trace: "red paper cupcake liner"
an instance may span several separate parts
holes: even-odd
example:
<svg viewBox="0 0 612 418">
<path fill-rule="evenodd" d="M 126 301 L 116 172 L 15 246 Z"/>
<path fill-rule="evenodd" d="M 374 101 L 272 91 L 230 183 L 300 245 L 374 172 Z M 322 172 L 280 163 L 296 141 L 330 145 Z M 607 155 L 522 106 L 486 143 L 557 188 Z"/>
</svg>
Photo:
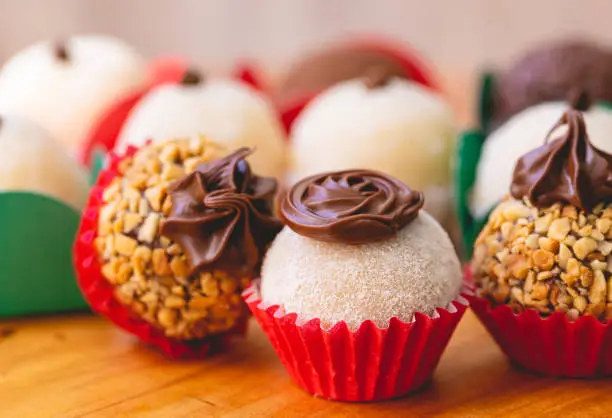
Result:
<svg viewBox="0 0 612 418">
<path fill-rule="evenodd" d="M 509 359 L 517 365 L 534 372 L 547 375 L 586 378 L 612 375 L 612 333 L 611 322 L 602 323 L 591 315 L 585 315 L 571 322 L 564 313 L 556 312 L 544 318 L 535 309 L 528 309 L 518 314 L 505 304 L 493 308 L 490 301 L 473 295 L 467 295 L 471 308 Z"/>
<path fill-rule="evenodd" d="M 348 49 L 370 50 L 382 52 L 396 59 L 409 75 L 411 73 L 411 79 L 416 82 L 437 91 L 441 90 L 434 79 L 433 72 L 418 55 L 417 53 L 406 46 L 397 44 L 383 39 L 379 39 L 375 37 L 363 37 L 365 38 L 356 39 L 344 47 Z M 285 100 L 277 104 L 282 122 L 287 132 L 290 132 L 292 124 L 308 103 L 318 95 L 321 91 L 312 91 Z"/>
<path fill-rule="evenodd" d="M 430 379 L 450 338 L 467 306 L 467 301 L 462 296 L 451 303 L 448 309 L 438 308 L 432 318 L 416 312 L 414 321 L 406 323 L 394 317 L 390 320 L 388 329 L 381 329 L 371 321 L 364 321 L 357 331 L 351 331 L 344 321 L 339 323 L 329 330 L 323 330 L 318 318 L 299 325 L 296 313 L 282 314 L 278 305 L 263 307 L 259 292 L 259 282 L 254 282 L 243 294 L 244 299 L 267 336 L 293 380 L 303 389 L 313 395 L 333 400 L 358 402 L 383 400 L 401 396 L 417 389 Z"/>
<path fill-rule="evenodd" d="M 121 328 L 136 336 L 145 343 L 158 347 L 163 353 L 172 358 L 197 358 L 205 356 L 211 351 L 225 347 L 232 335 L 239 334 L 243 335 L 246 331 L 246 317 L 232 332 L 204 339 L 187 341 L 166 337 L 162 330 L 156 327 L 139 317 L 116 299 L 111 284 L 102 276 L 99 262 L 93 244 L 97 234 L 98 220 L 99 211 L 103 203 L 102 196 L 104 190 L 117 174 L 117 165 L 123 158 L 133 155 L 136 151 L 136 147 L 129 147 L 124 156 L 111 155 L 109 168 L 101 172 L 91 192 L 87 206 L 84 210 L 80 226 L 76 238 L 73 256 L 78 285 L 85 299 L 93 310 L 107 318 Z"/>
</svg>

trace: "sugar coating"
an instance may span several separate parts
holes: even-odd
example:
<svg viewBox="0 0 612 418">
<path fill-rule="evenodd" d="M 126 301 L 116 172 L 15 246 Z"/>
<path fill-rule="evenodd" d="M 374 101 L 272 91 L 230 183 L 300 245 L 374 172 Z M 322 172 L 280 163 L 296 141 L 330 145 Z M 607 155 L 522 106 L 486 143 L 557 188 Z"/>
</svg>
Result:
<svg viewBox="0 0 612 418">
<path fill-rule="evenodd" d="M 415 312 L 432 315 L 436 307 L 446 307 L 459 293 L 462 283 L 462 276 L 460 264 L 448 235 L 434 219 L 422 210 L 417 218 L 399 232 L 396 237 L 378 242 L 359 245 L 351 245 L 318 241 L 299 235 L 286 226 L 276 238 L 266 256 L 262 269 L 262 297 L 265 304 L 280 304 L 287 313 L 297 312 L 301 321 L 319 317 L 323 327 L 329 328 L 339 321 L 345 321 L 351 329 L 357 329 L 362 322 L 369 319 L 375 322 L 378 327 L 386 328 L 392 316 L 409 322 Z"/>
</svg>

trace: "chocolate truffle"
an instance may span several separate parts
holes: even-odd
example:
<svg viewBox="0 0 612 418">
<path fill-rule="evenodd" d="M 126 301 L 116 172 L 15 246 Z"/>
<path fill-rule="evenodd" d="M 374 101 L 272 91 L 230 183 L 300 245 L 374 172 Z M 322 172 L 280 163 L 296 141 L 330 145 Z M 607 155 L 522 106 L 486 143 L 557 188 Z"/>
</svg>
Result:
<svg viewBox="0 0 612 418">
<path fill-rule="evenodd" d="M 235 80 L 210 78 L 205 78 L 196 72 L 188 71 L 182 83 L 158 86 L 149 92 L 132 110 L 119 136 L 118 147 L 122 148 L 128 145 L 140 145 L 151 139 L 155 141 L 164 140 L 169 137 L 189 136 L 198 133 L 205 135 L 230 150 L 245 146 L 257 148 L 257 152 L 249 157 L 249 162 L 258 173 L 269 176 L 280 177 L 284 169 L 286 144 L 284 130 L 271 104 L 259 93 L 247 85 Z"/>
<path fill-rule="evenodd" d="M 608 303 L 612 286 L 610 275 L 612 269 L 612 156 L 594 146 L 590 141 L 585 120 L 579 110 L 571 109 L 566 111 L 542 146 L 527 153 L 517 161 L 510 190 L 511 195 L 493 211 L 486 226 L 476 241 L 472 269 L 479 296 L 490 300 L 494 306 L 506 304 L 518 312 L 531 308 L 545 316 L 557 311 L 563 312 L 572 320 L 588 313 L 603 321 L 612 319 L 612 304 Z M 558 134 L 555 128 L 565 125 L 565 131 Z"/>
<path fill-rule="evenodd" d="M 279 85 L 277 92 L 277 96 L 280 100 L 307 94 L 312 94 L 326 89 L 337 83 L 362 76 L 367 71 L 373 68 L 378 68 L 393 76 L 405 78 L 411 78 L 405 67 L 396 57 L 380 49 L 351 47 L 336 47 L 308 56 L 292 66 Z"/>
<path fill-rule="evenodd" d="M 38 43 L 23 50 L 11 58 L 0 71 L 0 112 L 20 114 L 38 123 L 45 128 L 71 153 L 76 154 L 89 131 L 105 109 L 119 98 L 145 84 L 147 71 L 145 62 L 131 47 L 116 39 L 102 36 L 75 36 L 65 40 L 53 42 L 49 41 Z"/>
<path fill-rule="evenodd" d="M 252 151 L 240 149 L 221 159 L 218 147 L 201 137 L 152 143 L 119 163 L 119 174 L 104 191 L 102 198 L 104 203 L 99 212 L 98 233 L 95 242 L 103 276 L 113 287 L 116 299 L 136 315 L 164 332 L 167 337 L 182 340 L 200 339 L 234 330 L 245 319 L 246 308 L 240 295 L 252 278 L 258 276 L 263 253 L 282 226 L 272 215 L 272 204 L 276 189 L 276 180 L 255 176 L 245 159 Z"/>
<path fill-rule="evenodd" d="M 409 323 L 415 312 L 432 315 L 436 307 L 446 308 L 449 303 L 458 296 L 462 282 L 461 267 L 448 235 L 430 215 L 421 210 L 424 195 L 411 189 L 392 177 L 370 170 L 353 170 L 316 175 L 302 180 L 294 186 L 281 203 L 281 214 L 286 226 L 276 238 L 266 256 L 262 270 L 261 296 L 265 304 L 279 305 L 287 313 L 296 312 L 300 322 L 319 317 L 322 325 L 327 330 L 340 321 L 345 321 L 352 330 L 356 330 L 364 320 L 372 320 L 378 327 L 386 328 L 392 316 Z"/>
<path fill-rule="evenodd" d="M 493 113 L 494 124 L 500 124 L 513 115 L 529 107 L 545 102 L 561 100 L 565 99 L 572 89 L 581 88 L 586 90 L 594 100 L 612 101 L 612 52 L 595 44 L 577 41 L 552 43 L 530 51 L 520 59 L 510 68 L 499 76 L 496 82 Z"/>
<path fill-rule="evenodd" d="M 291 134 L 291 162 L 288 181 L 293 182 L 300 178 L 324 171 L 350 169 L 357 167 L 384 171 L 424 192 L 426 199 L 426 210 L 441 222 L 445 221 L 448 214 L 451 175 L 450 160 L 457 132 L 452 111 L 440 96 L 425 87 L 410 81 L 391 77 L 376 71 L 362 78 L 342 82 L 322 93 L 307 106 L 295 122 Z"/>
<path fill-rule="evenodd" d="M 502 201 L 507 192 L 512 180 L 512 174 L 516 160 L 526 153 L 542 144 L 542 140 L 559 117 L 569 106 L 566 102 L 551 102 L 537 105 L 527 109 L 514 116 L 487 137 L 483 147 L 477 169 L 477 174 L 471 197 L 471 212 L 478 217 L 484 217 L 496 205 Z M 599 106 L 591 106 L 584 114 L 591 141 L 597 146 L 605 151 L 612 152 L 612 110 Z M 565 131 L 567 127 L 559 127 L 559 134 Z"/>
<path fill-rule="evenodd" d="M 53 197 L 81 211 L 86 202 L 89 190 L 87 174 L 76 162 L 72 160 L 62 147 L 46 130 L 34 123 L 19 116 L 3 115 L 0 119 L 0 191 L 27 191 Z"/>
</svg>

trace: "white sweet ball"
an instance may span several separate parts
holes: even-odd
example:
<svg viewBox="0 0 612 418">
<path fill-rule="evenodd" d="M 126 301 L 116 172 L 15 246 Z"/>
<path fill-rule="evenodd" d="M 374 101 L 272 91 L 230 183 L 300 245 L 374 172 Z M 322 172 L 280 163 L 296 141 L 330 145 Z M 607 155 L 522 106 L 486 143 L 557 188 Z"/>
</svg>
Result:
<svg viewBox="0 0 612 418">
<path fill-rule="evenodd" d="M 448 235 L 436 221 L 422 210 L 417 217 L 392 238 L 367 244 L 351 245 L 319 241 L 299 235 L 287 227 L 277 236 L 266 256 L 262 268 L 261 292 L 264 303 L 281 305 L 287 313 L 296 312 L 302 320 L 320 318 L 324 327 L 329 328 L 339 321 L 345 321 L 353 330 L 366 320 L 372 320 L 380 327 L 387 327 L 390 319 L 395 316 L 404 321 L 410 321 L 414 312 L 432 315 L 436 307 L 446 308 L 450 302 L 458 296 L 462 285 L 462 275 L 460 263 Z"/>
<path fill-rule="evenodd" d="M 383 86 L 369 89 L 362 80 L 356 79 L 340 83 L 321 94 L 305 108 L 296 121 L 291 136 L 291 163 L 289 179 L 291 183 L 310 175 L 321 172 L 357 168 L 372 169 L 389 173 L 411 187 L 425 193 L 425 208 L 440 221 L 444 221 L 448 213 L 451 177 L 450 160 L 457 133 L 457 129 L 452 111 L 442 98 L 432 91 L 412 81 L 396 78 Z"/>
<path fill-rule="evenodd" d="M 522 155 L 543 144 L 546 136 L 568 107 L 566 102 L 548 102 L 531 107 L 517 114 L 488 136 L 484 144 L 477 170 L 477 175 L 471 198 L 471 209 L 473 214 L 479 217 L 485 216 L 491 208 L 499 203 L 509 192 L 516 162 Z M 592 106 L 585 114 L 585 121 L 588 134 L 592 142 L 599 148 L 610 153 L 612 149 L 612 110 L 599 106 Z M 553 133 L 551 138 L 555 138 L 563 134 L 568 127 L 562 127 Z"/>
<path fill-rule="evenodd" d="M 257 148 L 249 158 L 254 171 L 261 175 L 280 177 L 284 169 L 286 154 L 286 142 L 283 128 L 271 104 L 260 94 L 246 84 L 233 80 L 208 78 L 196 84 L 163 85 L 153 90 L 143 98 L 131 112 L 120 135 L 118 145 L 120 149 L 129 144 L 138 146 L 150 139 L 154 141 L 164 140 L 170 137 L 189 137 L 195 134 L 202 134 L 231 151 L 244 146 Z"/>
<path fill-rule="evenodd" d="M 76 153 L 92 126 L 103 111 L 115 101 L 127 93 L 143 85 L 146 81 L 146 64 L 131 47 L 116 39 L 104 36 L 75 36 L 62 43 L 66 55 L 64 60 L 58 56 L 59 44 L 48 41 L 35 44 L 23 50 L 11 58 L 0 71 L 0 112 L 20 114 L 38 123 L 45 128 L 72 153 Z"/>
<path fill-rule="evenodd" d="M 70 205 L 79 210 L 84 206 L 87 200 L 89 188 L 87 174 L 83 168 L 79 166 L 53 138 L 46 130 L 34 123 L 19 116 L 2 115 L 0 125 L 0 190 L 5 191 L 11 190 L 28 191 L 50 196 Z"/>
</svg>

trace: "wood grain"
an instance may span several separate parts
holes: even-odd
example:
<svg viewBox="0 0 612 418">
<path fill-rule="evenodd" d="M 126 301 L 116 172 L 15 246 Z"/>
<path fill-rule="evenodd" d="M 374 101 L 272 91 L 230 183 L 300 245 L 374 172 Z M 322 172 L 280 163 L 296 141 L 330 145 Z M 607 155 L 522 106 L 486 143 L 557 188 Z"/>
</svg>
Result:
<svg viewBox="0 0 612 418">
<path fill-rule="evenodd" d="M 441 361 L 432 383 L 416 394 L 393 401 L 371 404 L 353 404 L 337 403 L 313 398 L 295 386 L 285 372 L 268 341 L 255 322 L 251 323 L 248 336 L 235 342 L 228 352 L 200 361 L 171 361 L 99 318 L 84 314 L 67 316 L 0 321 L 0 334 L 0 416 L 15 417 L 238 417 L 355 417 L 359 416 L 478 417 L 611 416 L 610 380 L 565 380 L 535 376 L 511 367 L 474 315 L 469 311 L 461 323 Z"/>
</svg>

